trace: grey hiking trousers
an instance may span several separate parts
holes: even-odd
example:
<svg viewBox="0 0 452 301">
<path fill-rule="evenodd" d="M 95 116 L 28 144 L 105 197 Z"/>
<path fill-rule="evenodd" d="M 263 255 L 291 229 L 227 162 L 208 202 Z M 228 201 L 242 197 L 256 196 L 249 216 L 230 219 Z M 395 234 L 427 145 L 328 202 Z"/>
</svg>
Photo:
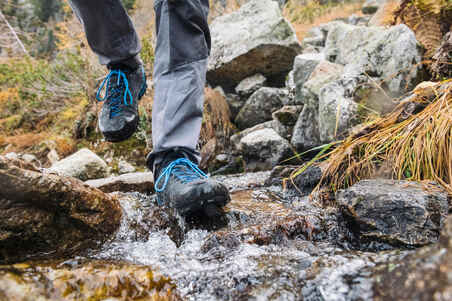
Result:
<svg viewBox="0 0 452 301">
<path fill-rule="evenodd" d="M 148 167 L 161 162 L 165 155 L 173 151 L 182 152 L 192 160 L 199 163 L 199 154 L 196 150 L 202 121 L 205 79 L 207 66 L 207 59 L 210 52 L 211 41 L 207 20 L 209 5 L 209 0 L 154 0 L 154 7 L 156 15 L 156 29 L 157 33 L 153 79 L 155 91 L 152 118 L 153 151 L 148 157 Z M 119 0 L 70 0 L 71 5 L 84 27 L 88 42 L 92 50 L 98 55 L 100 63 L 112 68 L 118 64 L 124 64 L 133 68 L 138 67 L 140 63 L 139 53 L 141 48 L 140 41 L 129 17 Z"/>
</svg>

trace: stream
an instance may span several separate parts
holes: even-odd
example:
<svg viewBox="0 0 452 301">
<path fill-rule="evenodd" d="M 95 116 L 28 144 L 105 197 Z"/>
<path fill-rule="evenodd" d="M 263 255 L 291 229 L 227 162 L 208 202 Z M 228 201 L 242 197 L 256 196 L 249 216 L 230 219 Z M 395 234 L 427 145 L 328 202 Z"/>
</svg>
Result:
<svg viewBox="0 0 452 301">
<path fill-rule="evenodd" d="M 185 300 L 351 300 L 370 300 L 372 296 L 371 268 L 378 264 L 405 256 L 409 251 L 396 251 L 375 253 L 352 250 L 345 240 L 347 230 L 341 224 L 340 218 L 335 209 L 324 209 L 306 196 L 300 197 L 292 191 L 283 191 L 280 186 L 265 187 L 265 181 L 269 176 L 268 171 L 237 176 L 216 177 L 227 184 L 232 193 L 232 200 L 222 215 L 213 218 L 201 217 L 182 218 L 170 211 L 157 207 L 152 197 L 136 193 L 120 194 L 121 204 L 125 213 L 117 236 L 98 250 L 89 251 L 82 259 L 125 262 L 140 265 L 150 266 L 171 279 L 177 288 L 177 293 Z"/>
</svg>

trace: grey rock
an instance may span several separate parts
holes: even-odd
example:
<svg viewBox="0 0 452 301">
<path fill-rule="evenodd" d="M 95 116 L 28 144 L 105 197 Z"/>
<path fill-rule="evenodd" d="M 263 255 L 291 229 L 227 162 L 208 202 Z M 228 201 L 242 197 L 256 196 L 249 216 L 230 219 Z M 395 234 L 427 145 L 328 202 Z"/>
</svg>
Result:
<svg viewBox="0 0 452 301">
<path fill-rule="evenodd" d="M 261 74 L 256 74 L 252 76 L 247 78 L 246 78 L 239 83 L 236 87 L 235 89 L 236 93 L 240 95 L 241 96 L 248 97 L 255 92 L 264 86 L 266 82 L 266 78 Z"/>
<path fill-rule="evenodd" d="M 283 125 L 277 120 L 272 120 L 254 126 L 246 129 L 232 136 L 231 136 L 230 140 L 236 153 L 239 154 L 239 146 L 241 139 L 251 133 L 264 129 L 272 129 L 282 137 L 286 139 L 290 139 L 292 132 L 292 128 Z"/>
<path fill-rule="evenodd" d="M 29 154 L 23 154 L 21 157 L 21 159 L 28 163 L 36 163 L 40 164 L 39 161 L 35 155 Z"/>
<path fill-rule="evenodd" d="M 320 137 L 319 104 L 319 99 L 321 90 L 324 86 L 333 81 L 338 80 L 343 70 L 343 66 L 325 61 L 322 61 L 317 64 L 315 68 L 311 73 L 306 83 L 303 76 L 299 82 L 299 88 L 297 88 L 296 98 L 296 102 L 304 104 L 303 110 L 299 116 L 293 130 L 293 134 L 291 140 L 292 145 L 299 151 L 305 151 L 322 144 Z"/>
<path fill-rule="evenodd" d="M 123 192 L 130 192 L 153 193 L 154 189 L 153 172 L 137 172 L 135 173 L 124 174 L 119 176 L 93 180 L 87 181 L 84 183 L 92 187 L 97 188 L 104 192 L 109 193 L 118 191 Z"/>
<path fill-rule="evenodd" d="M 318 185 L 321 179 L 323 174 L 321 168 L 318 166 L 313 165 L 309 166 L 302 172 L 293 179 L 293 182 L 298 190 L 306 194 L 311 193 L 314 188 Z"/>
<path fill-rule="evenodd" d="M 274 119 L 279 121 L 282 125 L 290 127 L 293 127 L 298 119 L 299 115 L 301 112 L 303 108 L 303 106 L 284 106 L 284 107 L 277 111 L 272 114 L 273 118 Z"/>
<path fill-rule="evenodd" d="M 20 158 L 20 157 L 17 153 L 13 152 L 8 152 L 10 153 L 7 153 L 4 157 L 9 160 L 19 160 Z"/>
<path fill-rule="evenodd" d="M 90 150 L 85 148 L 80 150 L 72 155 L 62 160 L 57 162 L 51 166 L 48 170 L 49 172 L 58 174 L 60 175 L 73 177 L 84 181 L 92 179 L 104 178 L 108 176 L 108 167 L 106 163 L 98 156 Z"/>
<path fill-rule="evenodd" d="M 118 172 L 120 175 L 124 174 L 133 173 L 137 170 L 136 169 L 134 166 L 127 162 L 123 160 L 120 160 L 118 163 Z"/>
<path fill-rule="evenodd" d="M 244 137 L 240 140 L 239 148 L 247 165 L 247 170 L 253 171 L 260 170 L 271 169 L 279 163 L 293 154 L 291 147 L 287 140 L 278 135 L 275 130 L 267 128 L 252 132 Z"/>
<path fill-rule="evenodd" d="M 344 70 L 344 74 L 355 75 L 365 74 L 377 80 L 381 80 L 381 86 L 387 86 L 387 91 L 394 96 L 398 96 L 408 91 L 420 81 L 421 69 L 422 52 L 414 34 L 408 27 L 403 24 L 391 27 L 387 29 L 382 27 L 369 27 L 355 26 L 342 23 L 337 23 L 329 32 L 326 43 L 325 50 L 327 59 L 338 64 L 347 65 Z"/>
<path fill-rule="evenodd" d="M 364 180 L 345 190 L 339 192 L 336 199 L 343 212 L 350 220 L 357 237 L 363 249 L 401 247 L 418 247 L 437 242 L 448 211 L 448 196 L 446 191 L 435 183 L 422 183 L 406 181 L 384 180 L 378 179 L 376 180 Z"/>
<path fill-rule="evenodd" d="M 302 90 L 305 84 L 308 80 L 314 70 L 320 62 L 325 60 L 323 54 L 317 53 L 313 53 L 311 54 L 304 54 L 300 55 L 295 58 L 293 73 L 293 78 L 295 85 L 295 102 L 301 104 L 303 103 L 302 98 Z"/>
<path fill-rule="evenodd" d="M 221 85 L 228 91 L 234 87 L 244 79 L 258 73 L 262 74 L 271 82 L 282 85 L 287 74 L 292 68 L 295 56 L 301 52 L 301 46 L 290 23 L 283 17 L 277 2 L 269 0 L 252 0 L 233 13 L 216 18 L 211 25 L 212 41 L 213 46 L 208 65 L 207 80 L 213 86 Z"/>
<path fill-rule="evenodd" d="M 272 113 L 279 109 L 289 102 L 289 94 L 287 89 L 272 88 L 264 87 L 257 91 L 251 96 L 235 118 L 235 123 L 239 129 L 245 129 L 272 119 Z"/>
<path fill-rule="evenodd" d="M 367 0 L 364 4 L 362 8 L 362 12 L 365 14 L 372 14 L 376 13 L 378 9 L 384 2 L 385 1 L 379 0 Z"/>
</svg>

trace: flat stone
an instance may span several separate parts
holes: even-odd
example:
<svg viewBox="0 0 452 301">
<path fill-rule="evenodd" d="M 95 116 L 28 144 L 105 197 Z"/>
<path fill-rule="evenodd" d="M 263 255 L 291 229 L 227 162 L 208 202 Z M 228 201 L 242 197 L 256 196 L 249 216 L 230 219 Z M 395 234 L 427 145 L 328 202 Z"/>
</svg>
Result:
<svg viewBox="0 0 452 301">
<path fill-rule="evenodd" d="M 80 149 L 79 151 L 64 159 L 53 164 L 47 171 L 50 172 L 65 176 L 73 177 L 84 181 L 92 179 L 103 178 L 108 176 L 108 167 L 104 160 L 88 149 Z"/>
<path fill-rule="evenodd" d="M 149 194 L 154 192 L 154 187 L 153 172 L 137 172 L 135 173 L 124 174 L 119 176 L 100 179 L 86 181 L 85 183 L 92 187 L 100 189 L 104 192 L 109 193 L 118 191 L 123 192 L 134 192 L 149 193 Z"/>
</svg>

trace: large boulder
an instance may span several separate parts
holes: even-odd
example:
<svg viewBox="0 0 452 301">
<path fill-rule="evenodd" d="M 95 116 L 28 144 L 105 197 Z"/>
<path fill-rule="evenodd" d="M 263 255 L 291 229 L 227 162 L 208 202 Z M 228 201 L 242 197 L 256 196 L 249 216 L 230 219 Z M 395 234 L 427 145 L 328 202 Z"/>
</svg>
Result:
<svg viewBox="0 0 452 301">
<path fill-rule="evenodd" d="M 246 169 L 250 171 L 263 170 L 267 170 L 276 166 L 277 164 L 293 155 L 293 152 L 288 141 L 283 138 L 274 130 L 270 128 L 265 128 L 265 129 L 254 131 L 243 137 L 240 141 L 238 148 L 247 164 Z"/>
<path fill-rule="evenodd" d="M 211 25 L 212 44 L 213 46 L 208 65 L 207 80 L 213 86 L 221 85 L 225 90 L 230 91 L 245 78 L 259 73 L 266 77 L 270 83 L 283 85 L 286 75 L 292 68 L 295 56 L 301 52 L 301 47 L 292 27 L 282 14 L 277 2 L 269 0 L 251 0 L 233 13 L 216 18 Z"/>
<path fill-rule="evenodd" d="M 104 160 L 88 149 L 85 148 L 60 161 L 57 162 L 50 167 L 47 171 L 54 173 L 64 176 L 73 177 L 79 179 L 83 181 L 107 177 L 109 174 L 107 165 Z"/>
<path fill-rule="evenodd" d="M 349 188 L 338 193 L 336 198 L 338 203 L 349 222 L 350 227 L 354 232 L 361 248 L 366 249 L 374 249 L 400 247 L 412 248 L 426 245 L 437 242 L 440 233 L 448 213 L 448 196 L 446 191 L 438 185 L 431 183 L 422 183 L 406 181 L 386 180 L 379 179 L 377 180 L 363 180 Z"/>
<path fill-rule="evenodd" d="M 66 255 L 85 249 L 87 245 L 91 245 L 104 240 L 115 231 L 119 226 L 122 213 L 118 202 L 115 198 L 104 193 L 97 189 L 91 188 L 77 179 L 59 176 L 54 174 L 42 173 L 19 161 L 12 161 L 0 156 L 0 182 L 2 186 L 0 193 L 0 263 L 20 261 L 30 258 L 38 257 L 42 254 L 59 256 Z"/>
<path fill-rule="evenodd" d="M 394 96 L 398 96 L 412 89 L 416 84 L 420 82 L 422 73 L 422 51 L 413 32 L 408 27 L 403 24 L 391 27 L 387 29 L 383 27 L 371 27 L 355 26 L 342 23 L 337 23 L 329 32 L 326 40 L 325 53 L 328 60 L 346 66 L 343 72 L 349 76 L 364 75 L 371 77 L 383 87 L 387 88 L 388 92 Z"/>
<path fill-rule="evenodd" d="M 272 113 L 283 107 L 283 106 L 289 102 L 289 93 L 287 89 L 281 88 L 275 88 L 263 87 L 254 93 L 247 101 L 238 114 L 235 120 L 235 123 L 239 129 L 246 129 L 272 119 Z"/>
</svg>

